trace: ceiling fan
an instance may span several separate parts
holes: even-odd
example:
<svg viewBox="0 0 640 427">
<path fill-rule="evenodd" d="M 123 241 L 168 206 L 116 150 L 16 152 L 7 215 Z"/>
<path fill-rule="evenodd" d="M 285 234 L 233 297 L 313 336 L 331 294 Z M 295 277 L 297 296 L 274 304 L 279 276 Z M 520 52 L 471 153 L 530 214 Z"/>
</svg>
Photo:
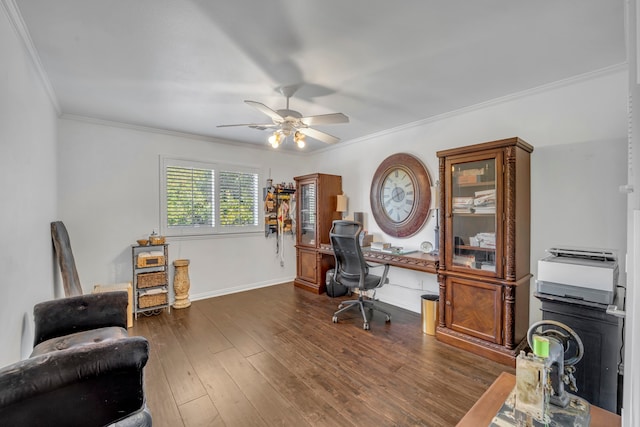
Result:
<svg viewBox="0 0 640 427">
<path fill-rule="evenodd" d="M 345 115 L 341 113 L 335 113 L 311 116 L 303 116 L 297 111 L 289 109 L 289 100 L 300 86 L 298 85 L 279 87 L 279 92 L 286 97 L 286 109 L 274 110 L 259 102 L 246 100 L 244 102 L 260 111 L 268 116 L 272 119 L 272 123 L 260 124 L 255 123 L 243 124 L 219 125 L 216 127 L 227 127 L 244 126 L 261 130 L 274 129 L 273 133 L 268 139 L 270 144 L 276 149 L 288 136 L 293 135 L 294 142 L 302 149 L 305 145 L 305 136 L 330 144 L 338 143 L 340 139 L 334 136 L 316 129 L 311 126 L 345 123 L 349 123 L 349 118 Z"/>
</svg>

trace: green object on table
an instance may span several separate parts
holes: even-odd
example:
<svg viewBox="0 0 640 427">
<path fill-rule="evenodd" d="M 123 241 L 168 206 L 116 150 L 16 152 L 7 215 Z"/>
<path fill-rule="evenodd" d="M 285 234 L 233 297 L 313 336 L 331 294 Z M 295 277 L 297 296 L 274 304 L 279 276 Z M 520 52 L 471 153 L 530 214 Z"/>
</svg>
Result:
<svg viewBox="0 0 640 427">
<path fill-rule="evenodd" d="M 533 335 L 533 352 L 536 356 L 541 358 L 545 358 L 549 357 L 549 340 L 543 336 Z"/>
</svg>

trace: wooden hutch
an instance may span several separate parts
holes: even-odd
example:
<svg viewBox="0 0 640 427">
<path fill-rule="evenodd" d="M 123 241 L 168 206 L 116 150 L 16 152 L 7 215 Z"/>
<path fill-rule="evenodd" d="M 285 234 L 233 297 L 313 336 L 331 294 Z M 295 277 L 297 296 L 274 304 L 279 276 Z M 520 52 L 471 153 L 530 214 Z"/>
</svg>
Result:
<svg viewBox="0 0 640 427">
<path fill-rule="evenodd" d="M 330 243 L 329 234 L 333 221 L 341 218 L 341 214 L 336 212 L 337 196 L 342 194 L 342 180 L 341 176 L 316 173 L 303 176 L 295 177 L 297 197 L 296 210 L 296 241 L 297 271 L 293 285 L 318 294 L 325 292 L 325 278 L 326 272 L 334 263 L 334 256 L 321 251 L 321 245 Z"/>
<path fill-rule="evenodd" d="M 529 320 L 530 244 L 530 157 L 533 147 L 519 138 L 511 138 L 464 147 L 439 151 L 439 176 L 442 190 L 440 196 L 440 255 L 438 277 L 440 291 L 439 320 L 436 335 L 439 340 L 505 364 L 515 365 L 515 358 L 525 344 Z"/>
</svg>

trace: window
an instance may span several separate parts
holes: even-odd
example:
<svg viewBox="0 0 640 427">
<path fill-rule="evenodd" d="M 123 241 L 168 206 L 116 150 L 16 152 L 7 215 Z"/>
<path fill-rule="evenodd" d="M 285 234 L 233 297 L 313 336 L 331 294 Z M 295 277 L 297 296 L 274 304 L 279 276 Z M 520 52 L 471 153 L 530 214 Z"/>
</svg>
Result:
<svg viewBox="0 0 640 427">
<path fill-rule="evenodd" d="M 162 158 L 161 165 L 161 228 L 162 234 L 169 236 L 256 232 L 261 231 L 258 224 L 260 202 L 259 195 L 259 171 L 255 168 L 225 165 L 167 158 Z"/>
</svg>

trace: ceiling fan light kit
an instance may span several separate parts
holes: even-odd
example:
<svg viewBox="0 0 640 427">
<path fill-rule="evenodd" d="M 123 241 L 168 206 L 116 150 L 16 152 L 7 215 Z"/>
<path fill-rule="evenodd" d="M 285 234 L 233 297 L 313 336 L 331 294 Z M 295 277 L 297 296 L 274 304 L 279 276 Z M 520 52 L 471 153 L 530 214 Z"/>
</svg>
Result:
<svg viewBox="0 0 640 427">
<path fill-rule="evenodd" d="M 253 123 L 247 124 L 219 125 L 216 127 L 225 127 L 244 126 L 260 130 L 275 129 L 268 139 L 269 144 L 274 148 L 278 148 L 289 136 L 293 135 L 293 140 L 300 149 L 304 148 L 306 144 L 305 138 L 306 136 L 328 144 L 333 144 L 339 142 L 339 138 L 311 127 L 311 126 L 344 123 L 349 123 L 349 118 L 341 113 L 335 113 L 305 117 L 297 111 L 289 109 L 289 99 L 299 87 L 298 85 L 280 87 L 279 90 L 286 98 L 286 109 L 274 110 L 263 104 L 255 101 L 245 100 L 245 103 L 255 108 L 272 119 L 272 123 L 261 124 Z"/>
</svg>

